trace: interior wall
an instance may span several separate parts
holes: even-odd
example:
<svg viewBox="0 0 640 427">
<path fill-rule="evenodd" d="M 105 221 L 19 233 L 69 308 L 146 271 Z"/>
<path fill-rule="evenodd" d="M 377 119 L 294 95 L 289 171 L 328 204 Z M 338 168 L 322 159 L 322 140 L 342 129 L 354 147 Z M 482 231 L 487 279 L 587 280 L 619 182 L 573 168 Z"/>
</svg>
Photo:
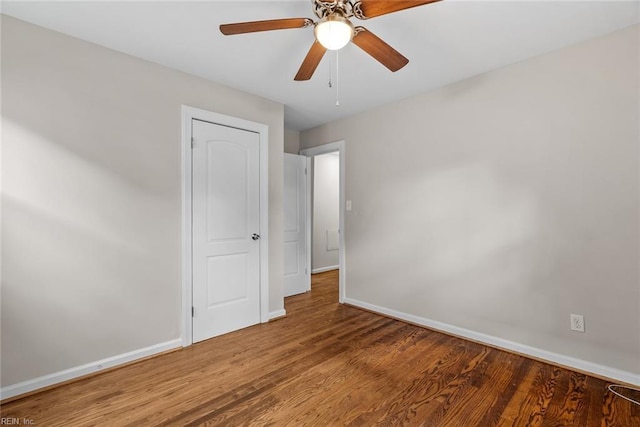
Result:
<svg viewBox="0 0 640 427">
<path fill-rule="evenodd" d="M 639 198 L 639 29 L 637 25 L 609 35 L 478 76 L 437 90 L 301 133 L 301 149 L 333 141 L 346 140 L 346 198 L 353 201 L 353 210 L 346 215 L 346 297 L 359 301 L 636 374 L 640 373 Z M 584 314 L 586 333 L 570 332 L 569 313 Z"/>
<path fill-rule="evenodd" d="M 182 104 L 269 125 L 269 189 L 270 311 L 283 310 L 282 202 L 283 174 L 283 105 L 3 16 L 2 25 L 2 267 L 1 361 L 2 387 L 179 338 L 181 321 L 181 112 Z"/>
<path fill-rule="evenodd" d="M 313 207 L 312 264 L 312 272 L 319 272 L 337 268 L 339 264 L 339 245 L 338 241 L 339 217 L 339 153 L 329 153 L 313 157 Z"/>
<path fill-rule="evenodd" d="M 300 146 L 300 132 L 286 128 L 284 130 L 284 152 L 291 154 L 299 154 Z"/>
</svg>

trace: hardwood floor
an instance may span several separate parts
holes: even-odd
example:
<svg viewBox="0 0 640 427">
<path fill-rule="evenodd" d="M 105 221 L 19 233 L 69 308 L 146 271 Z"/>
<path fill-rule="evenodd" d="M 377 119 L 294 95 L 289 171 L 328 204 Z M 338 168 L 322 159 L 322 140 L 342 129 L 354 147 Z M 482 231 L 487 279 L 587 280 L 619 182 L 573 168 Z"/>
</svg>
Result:
<svg viewBox="0 0 640 427">
<path fill-rule="evenodd" d="M 640 408 L 608 392 L 604 381 L 346 306 L 337 304 L 337 271 L 314 275 L 312 292 L 286 299 L 287 318 L 215 338 L 178 351 L 69 384 L 2 405 L 2 417 L 28 418 L 38 426 L 119 425 L 140 426 L 252 425 L 383 426 L 640 426 Z"/>
</svg>

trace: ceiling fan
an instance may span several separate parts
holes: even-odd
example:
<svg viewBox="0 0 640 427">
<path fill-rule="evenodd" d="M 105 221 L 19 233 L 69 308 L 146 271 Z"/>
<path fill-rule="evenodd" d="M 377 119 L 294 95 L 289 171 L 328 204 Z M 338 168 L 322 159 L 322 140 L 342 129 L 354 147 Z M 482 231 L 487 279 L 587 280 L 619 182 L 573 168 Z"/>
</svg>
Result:
<svg viewBox="0 0 640 427">
<path fill-rule="evenodd" d="M 349 19 L 353 17 L 363 20 L 435 2 L 441 0 L 356 0 L 311 0 L 314 14 L 320 19 L 317 23 L 308 18 L 295 18 L 268 20 L 226 24 L 220 25 L 220 31 L 225 35 L 231 35 L 274 30 L 304 28 L 314 27 L 315 40 L 304 60 L 294 79 L 298 81 L 309 80 L 312 76 L 327 50 L 339 50 L 351 41 L 394 73 L 406 65 L 409 60 L 373 33 L 361 26 L 354 26 Z"/>
</svg>

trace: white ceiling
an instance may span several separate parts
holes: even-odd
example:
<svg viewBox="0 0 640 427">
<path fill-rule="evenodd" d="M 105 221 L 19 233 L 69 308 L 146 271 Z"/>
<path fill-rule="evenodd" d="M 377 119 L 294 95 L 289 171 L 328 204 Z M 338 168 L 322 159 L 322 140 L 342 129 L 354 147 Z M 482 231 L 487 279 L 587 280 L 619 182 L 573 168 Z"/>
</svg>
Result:
<svg viewBox="0 0 640 427">
<path fill-rule="evenodd" d="M 449 0 L 359 22 L 410 59 L 409 65 L 393 74 L 352 43 L 339 52 L 339 92 L 340 106 L 336 106 L 335 53 L 327 54 L 309 82 L 295 82 L 293 78 L 313 41 L 313 30 L 309 28 L 229 36 L 223 36 L 218 29 L 219 24 L 257 20 L 297 17 L 314 18 L 310 0 L 269 1 L 181 1 L 104 2 L 86 1 L 59 2 L 1 1 L 2 13 L 138 57 L 274 100 L 285 105 L 285 125 L 291 129 L 302 130 L 460 80 L 553 50 L 612 32 L 640 21 L 639 0 L 615 1 L 469 1 Z M 332 89 L 327 86 L 331 72 L 334 82 Z"/>
</svg>

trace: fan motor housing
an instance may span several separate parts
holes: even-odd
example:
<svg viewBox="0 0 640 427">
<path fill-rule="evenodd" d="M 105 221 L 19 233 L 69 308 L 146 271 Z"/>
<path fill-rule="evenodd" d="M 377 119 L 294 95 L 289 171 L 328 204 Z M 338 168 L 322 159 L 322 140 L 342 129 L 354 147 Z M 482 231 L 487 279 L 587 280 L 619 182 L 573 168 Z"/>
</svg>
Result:
<svg viewBox="0 0 640 427">
<path fill-rule="evenodd" d="M 314 14 L 321 19 L 325 18 L 336 13 L 341 13 L 345 18 L 355 17 L 359 19 L 366 19 L 360 11 L 360 1 L 340 0 L 335 0 L 331 1 L 325 0 L 311 0 Z"/>
</svg>

